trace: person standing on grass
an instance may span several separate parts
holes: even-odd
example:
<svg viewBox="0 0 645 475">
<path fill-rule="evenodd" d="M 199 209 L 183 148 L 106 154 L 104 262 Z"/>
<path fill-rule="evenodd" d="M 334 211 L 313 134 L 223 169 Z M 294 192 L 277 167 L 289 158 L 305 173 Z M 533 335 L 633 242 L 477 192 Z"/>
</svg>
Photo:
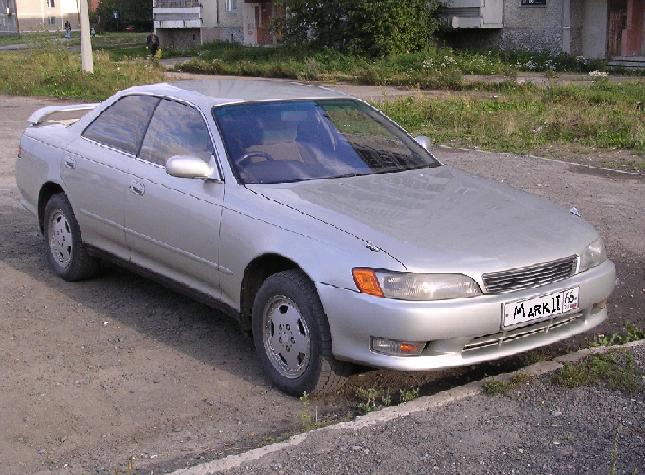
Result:
<svg viewBox="0 0 645 475">
<path fill-rule="evenodd" d="M 147 37 L 146 44 L 152 58 L 154 58 L 156 55 L 159 48 L 159 37 L 153 32 L 151 32 Z"/>
<path fill-rule="evenodd" d="M 71 39 L 71 34 L 72 30 L 70 22 L 67 19 L 64 24 L 65 32 L 65 38 L 70 39 Z"/>
</svg>

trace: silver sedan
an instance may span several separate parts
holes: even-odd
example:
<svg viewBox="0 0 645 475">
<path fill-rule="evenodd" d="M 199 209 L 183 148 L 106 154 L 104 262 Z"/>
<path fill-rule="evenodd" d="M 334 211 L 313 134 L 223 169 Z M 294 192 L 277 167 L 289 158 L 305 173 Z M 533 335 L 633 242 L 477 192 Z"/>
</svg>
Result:
<svg viewBox="0 0 645 475">
<path fill-rule="evenodd" d="M 108 259 L 145 273 L 234 316 L 253 336 L 259 360 L 270 382 L 292 395 L 338 388 L 354 363 L 403 370 L 426 370 L 478 363 L 546 345 L 590 329 L 607 318 L 606 300 L 614 288 L 615 272 L 597 232 L 577 215 L 536 196 L 444 166 L 431 154 L 427 137 L 412 137 L 377 110 L 361 101 L 328 89 L 285 82 L 232 80 L 228 81 L 191 81 L 130 88 L 99 104 L 45 108 L 33 113 L 20 144 L 15 176 L 26 208 L 36 214 L 53 271 L 70 282 L 94 276 L 102 259 Z M 51 121 L 52 113 L 83 111 L 79 120 Z"/>
</svg>

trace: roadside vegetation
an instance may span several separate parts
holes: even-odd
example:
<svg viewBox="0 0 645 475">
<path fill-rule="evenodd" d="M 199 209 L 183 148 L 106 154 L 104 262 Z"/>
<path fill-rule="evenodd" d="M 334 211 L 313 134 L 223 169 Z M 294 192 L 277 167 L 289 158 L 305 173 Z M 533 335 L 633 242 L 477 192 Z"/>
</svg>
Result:
<svg viewBox="0 0 645 475">
<path fill-rule="evenodd" d="M 645 339 L 645 329 L 642 328 L 628 321 L 625 326 L 622 332 L 609 334 L 608 335 L 602 334 L 597 335 L 595 339 L 591 342 L 591 347 L 621 345 L 640 340 Z"/>
<path fill-rule="evenodd" d="M 527 84 L 517 84 L 512 80 L 497 84 L 464 82 L 462 74 L 499 74 L 512 77 L 518 70 L 551 68 L 582 71 L 602 66 L 579 58 L 535 54 L 488 52 L 466 52 L 430 46 L 416 52 L 399 52 L 375 56 L 365 53 L 321 47 L 314 51 L 306 47 L 252 48 L 230 43 L 215 43 L 190 52 L 198 56 L 179 68 L 191 72 L 292 78 L 310 80 L 406 85 L 419 89 L 430 88 L 444 91 L 431 97 L 419 92 L 416 96 L 379 103 L 382 109 L 414 134 L 428 135 L 436 143 L 506 152 L 546 154 L 566 159 L 620 149 L 632 154 L 615 161 L 613 156 L 603 166 L 640 171 L 645 170 L 645 85 L 641 82 L 617 84 L 600 77 L 586 86 L 550 84 L 544 87 Z M 159 63 L 146 59 L 145 33 L 107 33 L 94 39 L 95 53 L 95 75 L 81 73 L 77 49 L 78 36 L 66 42 L 53 33 L 37 33 L 30 36 L 32 49 L 0 52 L 0 94 L 37 95 L 100 101 L 117 91 L 133 85 L 164 81 L 164 72 Z M 182 52 L 163 52 L 165 57 Z"/>
<path fill-rule="evenodd" d="M 79 54 L 60 48 L 47 47 L 16 52 L 0 52 L 0 94 L 21 95 L 52 96 L 58 98 L 76 98 L 86 100 L 103 100 L 118 91 L 136 84 L 154 83 L 163 81 L 163 71 L 156 63 L 147 61 L 130 62 L 132 61 L 112 62 L 106 52 L 96 52 L 94 56 L 94 74 L 85 73 L 81 71 Z"/>
<path fill-rule="evenodd" d="M 535 377 L 527 373 L 520 372 L 512 376 L 509 380 L 493 379 L 484 382 L 483 389 L 485 393 L 492 396 L 505 395 L 525 384 L 531 381 Z"/>
<path fill-rule="evenodd" d="M 589 150 L 593 148 L 630 150 L 645 157 L 645 113 L 642 108 L 645 89 L 644 84 L 612 84 L 606 81 L 599 81 L 590 86 L 552 86 L 544 88 L 530 85 L 501 87 L 498 92 L 446 95 L 438 98 L 419 96 L 384 102 L 379 106 L 404 127 L 416 134 L 426 134 L 436 142 L 459 146 L 475 146 L 496 151 L 521 153 L 546 151 L 551 146 L 567 146 L 578 145 Z M 645 160 L 640 159 L 631 164 L 638 169 L 645 170 Z"/>
<path fill-rule="evenodd" d="M 553 375 L 552 380 L 555 384 L 569 388 L 575 388 L 584 386 L 601 385 L 613 390 L 629 393 L 635 393 L 643 389 L 643 378 L 631 352 L 615 350 L 604 354 L 590 356 L 577 363 L 567 363 Z"/>
<path fill-rule="evenodd" d="M 232 43 L 211 43 L 201 48 L 180 53 L 195 58 L 176 67 L 180 71 L 203 74 L 217 74 L 272 77 L 333 82 L 339 81 L 373 85 L 399 85 L 430 89 L 452 89 L 465 87 L 462 75 L 500 75 L 513 77 L 520 71 L 579 72 L 585 73 L 598 70 L 605 71 L 607 62 L 562 54 L 553 56 L 546 53 L 483 51 L 461 51 L 429 45 L 418 51 L 374 56 L 325 48 L 312 50 L 302 47 L 254 48 Z M 128 51 L 120 51 L 124 56 Z"/>
</svg>

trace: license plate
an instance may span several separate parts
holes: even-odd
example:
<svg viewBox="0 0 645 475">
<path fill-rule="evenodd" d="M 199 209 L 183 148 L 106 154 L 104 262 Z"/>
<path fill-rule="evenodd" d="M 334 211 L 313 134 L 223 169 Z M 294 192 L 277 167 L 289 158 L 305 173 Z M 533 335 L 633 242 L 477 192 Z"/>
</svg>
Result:
<svg viewBox="0 0 645 475">
<path fill-rule="evenodd" d="M 579 309 L 578 308 L 579 287 L 556 292 L 537 297 L 507 303 L 503 305 L 504 317 L 503 326 L 506 327 L 516 325 L 538 319 L 543 319 Z"/>
</svg>

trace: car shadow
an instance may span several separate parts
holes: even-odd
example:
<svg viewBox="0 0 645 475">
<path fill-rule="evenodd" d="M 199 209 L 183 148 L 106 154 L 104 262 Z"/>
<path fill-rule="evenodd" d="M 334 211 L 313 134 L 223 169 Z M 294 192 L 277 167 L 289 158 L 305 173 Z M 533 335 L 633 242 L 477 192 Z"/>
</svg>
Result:
<svg viewBox="0 0 645 475">
<path fill-rule="evenodd" d="M 45 258 L 45 245 L 42 237 L 37 231 L 34 218 L 26 211 L 16 207 L 0 207 L 0 262 L 29 277 L 43 285 L 90 309 L 106 321 L 113 320 L 163 344 L 173 348 L 205 364 L 216 367 L 254 384 L 266 384 L 254 352 L 253 342 L 246 333 L 242 332 L 236 321 L 222 313 L 130 271 L 115 265 L 107 265 L 97 277 L 85 281 L 72 283 L 62 280 L 51 271 Z M 78 307 L 70 305 L 70 312 L 75 312 Z"/>
</svg>

